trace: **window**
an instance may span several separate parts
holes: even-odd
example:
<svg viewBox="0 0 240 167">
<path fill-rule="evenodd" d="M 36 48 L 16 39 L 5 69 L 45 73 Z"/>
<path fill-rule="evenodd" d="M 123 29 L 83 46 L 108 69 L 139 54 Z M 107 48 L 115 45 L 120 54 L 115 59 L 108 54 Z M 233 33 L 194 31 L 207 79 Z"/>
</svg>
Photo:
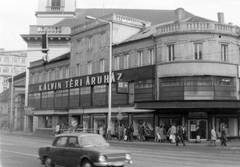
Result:
<svg viewBox="0 0 240 167">
<path fill-rule="evenodd" d="M 14 56 L 14 63 L 18 63 L 18 59 L 20 59 L 18 57 Z"/>
<path fill-rule="evenodd" d="M 51 2 L 51 6 L 54 7 L 60 7 L 61 5 L 61 0 L 52 0 Z"/>
<path fill-rule="evenodd" d="M 69 66 L 67 66 L 63 68 L 63 78 L 68 78 L 69 76 Z"/>
<path fill-rule="evenodd" d="M 105 33 L 101 33 L 101 47 L 104 47 L 106 42 L 106 40 L 105 42 L 106 37 Z"/>
<path fill-rule="evenodd" d="M 66 146 L 68 137 L 60 137 L 56 142 L 54 145 L 57 146 Z"/>
<path fill-rule="evenodd" d="M 49 75 L 49 81 L 53 80 L 53 71 L 51 70 L 48 71 Z"/>
<path fill-rule="evenodd" d="M 25 68 L 21 68 L 20 73 L 22 73 L 26 71 Z"/>
<path fill-rule="evenodd" d="M 222 44 L 221 47 L 221 60 L 223 61 L 227 61 L 228 47 L 228 45 Z"/>
<path fill-rule="evenodd" d="M 115 70 L 119 70 L 119 56 L 115 56 L 114 58 L 114 62 Z"/>
<path fill-rule="evenodd" d="M 9 57 L 5 57 L 4 60 L 4 62 L 9 62 Z"/>
<path fill-rule="evenodd" d="M 143 51 L 138 51 L 138 53 L 137 57 L 138 55 L 137 60 L 137 64 L 138 66 L 142 66 L 143 64 Z"/>
<path fill-rule="evenodd" d="M 92 61 L 88 62 L 88 67 L 87 65 L 88 69 L 88 74 L 91 75 L 92 73 L 92 62 L 90 62 Z"/>
<path fill-rule="evenodd" d="M 100 62 L 100 72 L 105 72 L 105 59 L 101 59 Z"/>
<path fill-rule="evenodd" d="M 201 60 L 202 58 L 203 44 L 194 44 L 194 56 L 195 60 Z"/>
<path fill-rule="evenodd" d="M 82 49 L 82 40 L 78 40 L 77 43 L 77 53 L 81 53 Z"/>
<path fill-rule="evenodd" d="M 148 52 L 148 63 L 150 64 L 154 64 L 154 49 L 149 49 Z"/>
<path fill-rule="evenodd" d="M 76 72 L 76 76 L 80 76 L 80 64 L 77 64 Z"/>
<path fill-rule="evenodd" d="M 9 68 L 5 67 L 4 69 L 3 67 L 3 73 L 9 73 Z"/>
<path fill-rule="evenodd" d="M 68 143 L 68 147 L 78 147 L 79 146 L 78 142 L 78 138 L 76 137 L 69 137 Z"/>
<path fill-rule="evenodd" d="M 170 45 L 166 46 L 168 47 L 168 60 L 170 61 L 174 61 L 175 57 L 174 56 L 174 45 Z"/>
<path fill-rule="evenodd" d="M 14 68 L 14 74 L 18 74 L 18 72 L 17 68 Z"/>
<path fill-rule="evenodd" d="M 21 58 L 22 62 L 21 60 L 22 63 L 26 63 L 26 59 L 23 57 Z"/>
<path fill-rule="evenodd" d="M 88 37 L 88 50 L 91 50 L 92 48 L 92 37 Z"/>
<path fill-rule="evenodd" d="M 125 54 L 127 55 L 124 55 L 124 69 L 130 68 L 129 67 L 129 54 Z"/>
<path fill-rule="evenodd" d="M 59 68 L 58 72 L 59 70 L 59 79 L 63 79 L 63 71 L 64 69 L 63 68 Z"/>
</svg>

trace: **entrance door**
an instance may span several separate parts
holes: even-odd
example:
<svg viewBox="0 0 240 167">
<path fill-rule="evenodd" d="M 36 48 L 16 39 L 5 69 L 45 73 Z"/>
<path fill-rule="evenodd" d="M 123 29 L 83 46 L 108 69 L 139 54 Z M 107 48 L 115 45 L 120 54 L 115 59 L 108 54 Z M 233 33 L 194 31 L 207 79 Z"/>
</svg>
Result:
<svg viewBox="0 0 240 167">
<path fill-rule="evenodd" d="M 208 128 L 207 124 L 208 126 L 208 121 L 204 119 L 191 119 L 193 120 L 188 120 L 188 136 L 189 140 L 195 140 L 196 138 L 196 129 L 198 124 L 201 130 L 201 140 L 207 140 L 208 136 Z"/>
</svg>

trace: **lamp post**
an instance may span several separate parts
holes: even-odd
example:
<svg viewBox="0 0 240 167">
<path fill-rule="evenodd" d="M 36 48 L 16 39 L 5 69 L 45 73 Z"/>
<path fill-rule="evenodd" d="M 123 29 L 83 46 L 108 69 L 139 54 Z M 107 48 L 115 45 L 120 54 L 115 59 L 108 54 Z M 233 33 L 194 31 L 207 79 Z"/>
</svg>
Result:
<svg viewBox="0 0 240 167">
<path fill-rule="evenodd" d="M 108 139 L 111 139 L 111 114 L 112 98 L 112 38 L 113 34 L 112 33 L 113 27 L 113 23 L 111 21 L 101 20 L 103 19 L 98 19 L 94 17 L 90 16 L 86 16 L 86 18 L 92 20 L 96 20 L 109 24 L 110 28 L 110 38 L 109 42 L 110 40 L 109 47 L 109 88 L 108 105 Z"/>
</svg>

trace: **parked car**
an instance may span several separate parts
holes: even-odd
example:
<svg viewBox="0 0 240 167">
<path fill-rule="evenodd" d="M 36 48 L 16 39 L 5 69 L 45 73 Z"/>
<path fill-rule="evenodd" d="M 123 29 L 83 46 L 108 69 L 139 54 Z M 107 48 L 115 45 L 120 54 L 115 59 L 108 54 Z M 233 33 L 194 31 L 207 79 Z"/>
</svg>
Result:
<svg viewBox="0 0 240 167">
<path fill-rule="evenodd" d="M 52 145 L 43 147 L 39 147 L 38 151 L 39 159 L 41 160 L 41 164 L 47 167 L 54 167 L 55 165 L 68 166 L 87 167 L 110 166 L 116 166 L 123 167 L 126 163 L 131 164 L 132 162 L 131 156 L 130 152 L 123 150 L 115 149 L 109 145 L 102 136 L 97 134 L 83 133 L 70 133 L 68 134 L 61 134 L 55 137 L 54 141 L 53 141 Z"/>
</svg>

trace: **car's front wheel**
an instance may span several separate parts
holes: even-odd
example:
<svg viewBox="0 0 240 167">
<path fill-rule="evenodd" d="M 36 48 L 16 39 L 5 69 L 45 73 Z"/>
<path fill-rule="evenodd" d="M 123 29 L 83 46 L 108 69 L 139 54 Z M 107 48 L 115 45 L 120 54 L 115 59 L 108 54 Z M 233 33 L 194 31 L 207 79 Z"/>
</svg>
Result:
<svg viewBox="0 0 240 167">
<path fill-rule="evenodd" d="M 47 167 L 54 167 L 55 166 L 52 162 L 51 158 L 49 157 L 45 157 L 44 160 L 44 165 Z"/>
<path fill-rule="evenodd" d="M 81 167 L 93 167 L 92 163 L 88 160 L 84 160 L 82 163 Z"/>
</svg>

